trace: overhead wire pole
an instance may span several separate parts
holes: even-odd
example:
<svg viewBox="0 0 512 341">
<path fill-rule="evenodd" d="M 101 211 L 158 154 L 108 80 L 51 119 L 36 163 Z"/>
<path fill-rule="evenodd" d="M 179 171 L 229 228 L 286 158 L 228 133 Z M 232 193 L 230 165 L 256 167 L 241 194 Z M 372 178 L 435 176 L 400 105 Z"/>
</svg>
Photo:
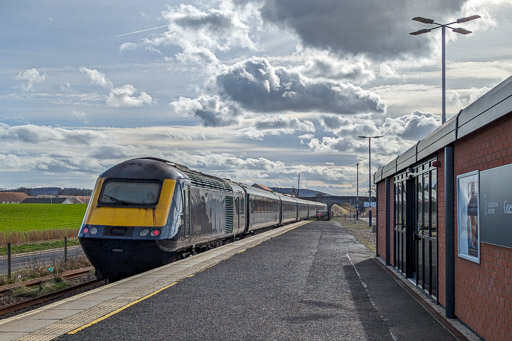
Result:
<svg viewBox="0 0 512 341">
<path fill-rule="evenodd" d="M 368 180 L 369 192 L 368 190 L 369 196 L 369 226 L 372 227 L 372 209 L 371 205 L 372 201 L 371 196 L 372 191 L 371 188 L 371 139 L 374 138 L 374 139 L 383 137 L 383 135 L 379 135 L 381 136 L 357 136 L 360 138 L 367 138 L 369 143 L 369 176 Z"/>
<path fill-rule="evenodd" d="M 465 35 L 472 33 L 471 31 L 466 30 L 463 28 L 455 28 L 450 26 L 450 25 L 462 23 L 481 18 L 479 15 L 475 15 L 467 17 L 458 19 L 456 21 L 446 24 L 440 24 L 436 22 L 432 19 L 420 17 L 414 17 L 412 20 L 420 22 L 424 24 L 436 25 L 438 26 L 428 29 L 422 29 L 408 34 L 413 35 L 418 35 L 426 33 L 441 27 L 442 35 L 442 124 L 446 123 L 446 89 L 445 82 L 446 84 L 445 65 L 445 37 L 446 27 L 450 28 L 453 32 Z"/>
<path fill-rule="evenodd" d="M 300 172 L 298 175 L 298 181 L 297 194 L 297 198 L 299 197 L 300 191 Z"/>
</svg>

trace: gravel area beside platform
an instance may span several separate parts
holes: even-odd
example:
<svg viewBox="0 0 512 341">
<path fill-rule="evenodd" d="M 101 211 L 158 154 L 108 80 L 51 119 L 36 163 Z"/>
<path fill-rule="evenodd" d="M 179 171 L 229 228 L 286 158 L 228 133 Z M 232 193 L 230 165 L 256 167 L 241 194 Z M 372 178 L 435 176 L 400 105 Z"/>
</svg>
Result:
<svg viewBox="0 0 512 341">
<path fill-rule="evenodd" d="M 354 221 L 354 219 L 339 218 L 335 218 L 334 220 L 340 222 L 343 227 L 347 228 L 348 232 L 356 238 L 359 242 L 363 244 L 367 247 L 374 252 L 376 251 L 376 233 L 371 230 L 373 229 L 368 226 L 368 222 L 360 220 Z"/>
</svg>

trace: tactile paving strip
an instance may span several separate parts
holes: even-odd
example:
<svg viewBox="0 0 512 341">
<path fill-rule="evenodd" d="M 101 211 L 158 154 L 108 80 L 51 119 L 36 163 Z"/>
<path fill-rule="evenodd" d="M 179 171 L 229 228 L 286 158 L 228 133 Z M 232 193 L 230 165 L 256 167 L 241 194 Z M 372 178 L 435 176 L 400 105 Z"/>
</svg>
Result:
<svg viewBox="0 0 512 341">
<path fill-rule="evenodd" d="M 244 240 L 228 244 L 204 253 L 158 268 L 136 276 L 95 289 L 93 291 L 78 295 L 72 298 L 73 299 L 87 295 L 92 295 L 106 289 L 137 278 L 142 278 L 150 274 L 160 272 L 167 268 L 187 266 L 185 269 L 173 273 L 165 277 L 161 278 L 114 298 L 108 300 L 81 312 L 56 322 L 17 339 L 27 341 L 38 340 L 36 341 L 51 340 L 59 336 L 70 332 L 99 319 L 133 302 L 141 299 L 161 289 L 187 278 L 198 272 L 205 270 L 234 255 L 244 251 L 272 238 L 308 223 L 309 222 L 305 221 L 286 226 L 259 234 Z M 198 263 L 197 261 L 208 256 L 209 253 L 218 255 L 202 261 Z M 46 307 L 54 306 L 53 304 Z"/>
</svg>

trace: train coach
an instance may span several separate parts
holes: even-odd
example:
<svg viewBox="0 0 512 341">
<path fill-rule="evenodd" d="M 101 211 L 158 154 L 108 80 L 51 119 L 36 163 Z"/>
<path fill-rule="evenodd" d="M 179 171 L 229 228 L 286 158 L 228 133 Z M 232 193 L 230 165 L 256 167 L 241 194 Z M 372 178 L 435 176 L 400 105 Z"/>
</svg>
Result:
<svg viewBox="0 0 512 341">
<path fill-rule="evenodd" d="M 315 217 L 320 212 L 327 212 L 325 204 L 284 196 L 192 170 L 184 166 L 166 160 L 154 158 L 140 158 L 126 161 L 112 167 L 100 175 L 97 181 L 79 233 L 79 239 L 85 253 L 95 268 L 98 276 L 112 280 L 138 273 L 160 266 L 201 250 L 217 246 L 263 228 Z"/>
</svg>

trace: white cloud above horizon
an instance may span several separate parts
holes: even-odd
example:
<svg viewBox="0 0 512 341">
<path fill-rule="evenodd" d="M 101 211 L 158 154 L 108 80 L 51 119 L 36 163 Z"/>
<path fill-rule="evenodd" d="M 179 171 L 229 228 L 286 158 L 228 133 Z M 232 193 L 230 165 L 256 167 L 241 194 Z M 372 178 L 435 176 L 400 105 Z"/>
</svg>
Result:
<svg viewBox="0 0 512 341">
<path fill-rule="evenodd" d="M 0 70 L 7 85 L 0 90 L 3 105 L 0 109 L 0 187 L 90 184 L 99 172 L 125 159 L 144 156 L 164 157 L 199 170 L 240 181 L 289 186 L 295 183 L 297 174 L 315 189 L 329 190 L 336 194 L 349 194 L 354 188 L 355 164 L 361 161 L 361 172 L 367 172 L 367 142 L 357 135 L 380 134 L 386 136 L 372 143 L 372 157 L 381 167 L 440 125 L 440 35 L 435 33 L 414 37 L 407 34 L 424 26 L 410 19 L 418 15 L 434 17 L 441 21 L 479 13 L 483 18 L 462 25 L 474 33 L 464 37 L 451 34 L 447 35 L 447 101 L 449 118 L 512 74 L 512 48 L 503 44 L 512 25 L 507 17 L 512 14 L 512 5 L 506 0 L 459 0 L 423 2 L 416 0 L 394 7 L 377 0 L 366 2 L 323 0 L 317 2 L 269 0 L 217 0 L 213 2 L 156 1 L 146 5 L 130 1 L 105 7 L 98 3 L 98 15 L 87 14 L 92 4 L 73 4 L 58 0 L 59 6 L 37 5 L 37 11 L 22 17 L 33 25 L 30 32 L 12 22 L 23 7 L 11 2 L 0 16 L 0 24 L 8 38 L 4 48 L 11 51 Z M 75 27 L 91 27 L 86 33 Z"/>
</svg>

